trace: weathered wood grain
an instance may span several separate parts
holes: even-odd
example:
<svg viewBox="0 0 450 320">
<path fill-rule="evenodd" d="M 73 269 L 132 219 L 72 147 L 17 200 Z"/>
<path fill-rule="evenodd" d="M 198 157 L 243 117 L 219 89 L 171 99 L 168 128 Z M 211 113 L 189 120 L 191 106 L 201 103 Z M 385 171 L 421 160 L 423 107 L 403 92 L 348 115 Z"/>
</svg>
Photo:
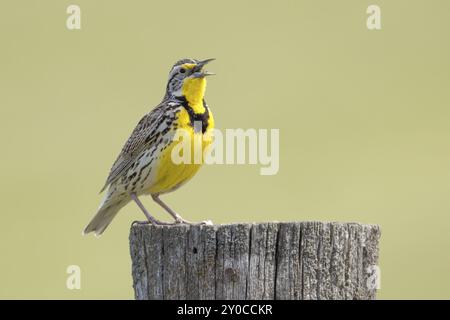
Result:
<svg viewBox="0 0 450 320">
<path fill-rule="evenodd" d="M 380 228 L 375 225 L 364 225 L 355 223 L 294 222 L 286 223 L 247 223 L 210 226 L 166 226 L 136 225 L 131 227 L 130 236 L 130 250 L 132 261 L 133 285 L 136 299 L 289 299 L 376 299 L 376 289 L 373 285 L 373 274 L 378 262 L 378 244 L 380 236 Z"/>
</svg>

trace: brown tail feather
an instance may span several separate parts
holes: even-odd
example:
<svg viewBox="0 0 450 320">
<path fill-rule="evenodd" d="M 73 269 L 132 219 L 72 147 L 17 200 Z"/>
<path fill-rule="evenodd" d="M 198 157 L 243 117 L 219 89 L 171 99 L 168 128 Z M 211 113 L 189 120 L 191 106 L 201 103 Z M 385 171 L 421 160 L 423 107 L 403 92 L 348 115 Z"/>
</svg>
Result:
<svg viewBox="0 0 450 320">
<path fill-rule="evenodd" d="M 100 236 L 108 226 L 114 218 L 118 212 L 127 202 L 117 202 L 119 203 L 108 204 L 101 207 L 93 218 L 85 228 L 83 232 L 84 235 L 89 233 L 94 232 L 96 236 Z"/>
</svg>

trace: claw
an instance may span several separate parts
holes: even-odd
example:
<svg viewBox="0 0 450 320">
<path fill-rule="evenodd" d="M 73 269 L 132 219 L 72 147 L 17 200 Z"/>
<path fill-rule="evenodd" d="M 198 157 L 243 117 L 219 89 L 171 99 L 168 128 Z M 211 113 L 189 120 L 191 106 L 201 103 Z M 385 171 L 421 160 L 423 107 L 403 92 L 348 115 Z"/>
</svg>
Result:
<svg viewBox="0 0 450 320">
<path fill-rule="evenodd" d="M 173 225 L 176 223 L 166 222 L 160 221 L 155 219 L 155 221 L 134 221 L 132 222 L 132 226 L 137 225 L 148 225 L 150 224 L 154 226 L 161 225 Z"/>
<path fill-rule="evenodd" d="M 209 225 L 209 226 L 213 225 L 213 222 L 211 220 L 207 220 L 200 222 L 192 222 L 182 219 L 176 219 L 175 222 L 175 224 L 184 224 L 193 226 L 200 225 Z"/>
<path fill-rule="evenodd" d="M 139 225 L 143 225 L 152 224 L 151 222 L 147 220 L 148 221 L 136 221 L 138 220 L 132 222 L 132 226 Z"/>
</svg>

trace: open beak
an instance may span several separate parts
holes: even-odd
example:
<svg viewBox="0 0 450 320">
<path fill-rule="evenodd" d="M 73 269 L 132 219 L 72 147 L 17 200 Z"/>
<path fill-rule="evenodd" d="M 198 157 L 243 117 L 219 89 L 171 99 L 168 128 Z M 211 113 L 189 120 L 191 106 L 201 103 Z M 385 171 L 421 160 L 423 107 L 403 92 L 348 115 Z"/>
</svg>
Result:
<svg viewBox="0 0 450 320">
<path fill-rule="evenodd" d="M 198 78 L 202 78 L 208 76 L 213 75 L 215 74 L 207 71 L 203 71 L 202 69 L 205 65 L 214 60 L 216 59 L 212 58 L 210 59 L 208 59 L 198 62 L 194 69 L 193 77 Z"/>
</svg>

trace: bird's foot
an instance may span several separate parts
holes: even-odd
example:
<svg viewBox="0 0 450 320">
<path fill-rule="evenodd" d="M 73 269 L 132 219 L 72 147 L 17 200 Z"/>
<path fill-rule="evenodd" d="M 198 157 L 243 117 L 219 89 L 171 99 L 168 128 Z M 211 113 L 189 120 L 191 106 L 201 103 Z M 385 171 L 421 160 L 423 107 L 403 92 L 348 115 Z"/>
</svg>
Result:
<svg viewBox="0 0 450 320">
<path fill-rule="evenodd" d="M 138 220 L 132 222 L 132 226 L 140 225 L 144 225 L 153 224 L 153 223 L 147 220 L 143 221 L 136 221 Z"/>
<path fill-rule="evenodd" d="M 156 225 L 173 225 L 176 223 L 160 221 L 155 219 L 156 220 L 151 221 L 147 220 L 143 221 L 134 221 L 132 222 L 132 226 L 139 225 L 149 225 L 147 224 Z"/>
<path fill-rule="evenodd" d="M 191 222 L 180 217 L 179 217 L 175 220 L 175 224 L 185 224 L 194 226 L 199 225 L 213 225 L 213 222 L 211 220 L 207 220 L 200 222 Z"/>
</svg>

